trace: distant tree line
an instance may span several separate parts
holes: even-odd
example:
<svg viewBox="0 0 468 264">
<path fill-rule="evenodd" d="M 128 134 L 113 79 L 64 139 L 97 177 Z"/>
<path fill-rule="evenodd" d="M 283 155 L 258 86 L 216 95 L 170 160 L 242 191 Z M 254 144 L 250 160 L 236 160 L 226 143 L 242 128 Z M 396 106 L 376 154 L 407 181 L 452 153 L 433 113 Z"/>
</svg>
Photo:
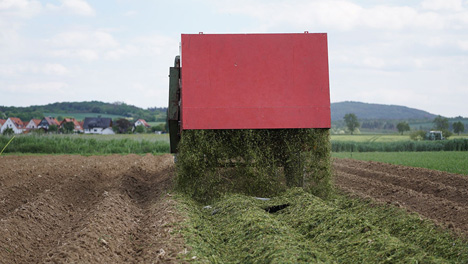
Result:
<svg viewBox="0 0 468 264">
<path fill-rule="evenodd" d="M 374 120 L 369 120 L 362 122 L 362 126 L 357 117 L 354 113 L 349 113 L 344 116 L 343 120 L 346 127 L 348 131 L 352 134 L 360 127 L 371 130 L 377 129 L 392 130 L 397 129 L 399 133 L 403 134 L 405 132 L 411 130 L 410 126 L 407 121 L 399 121 L 396 125 L 390 121 Z M 433 125 L 432 129 L 434 130 L 441 131 L 444 137 L 447 138 L 452 135 L 452 131 L 458 134 L 463 133 L 465 129 L 464 124 L 460 121 L 450 123 L 448 118 L 443 117 L 439 115 L 432 121 Z M 422 130 L 414 131 L 411 136 L 413 138 L 420 138 L 424 138 L 426 131 Z M 459 117 L 458 119 L 464 119 Z M 394 119 L 393 122 L 397 122 Z"/>
<path fill-rule="evenodd" d="M 0 118 L 4 119 L 10 117 L 17 117 L 22 120 L 39 119 L 43 118 L 45 113 L 62 113 L 65 115 L 68 113 L 88 113 L 105 114 L 118 115 L 126 117 L 133 117 L 135 120 L 140 119 L 144 119 L 149 122 L 160 122 L 165 121 L 167 108 L 163 107 L 156 107 L 144 109 L 131 105 L 126 104 L 122 102 L 106 103 L 98 101 L 89 101 L 85 102 L 70 102 L 54 103 L 46 105 L 23 107 L 14 107 L 0 106 Z"/>
</svg>

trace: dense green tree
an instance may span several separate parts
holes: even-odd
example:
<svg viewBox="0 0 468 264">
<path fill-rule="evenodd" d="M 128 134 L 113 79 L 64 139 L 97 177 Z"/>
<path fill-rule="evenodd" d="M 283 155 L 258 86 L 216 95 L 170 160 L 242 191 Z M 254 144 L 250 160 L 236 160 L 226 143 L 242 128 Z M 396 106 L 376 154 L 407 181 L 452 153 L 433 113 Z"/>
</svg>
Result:
<svg viewBox="0 0 468 264">
<path fill-rule="evenodd" d="M 123 134 L 128 132 L 132 130 L 130 129 L 132 126 L 129 120 L 128 120 L 124 118 L 119 118 L 115 123 L 118 128 L 117 132 Z"/>
<path fill-rule="evenodd" d="M 447 129 L 442 129 L 441 131 L 445 139 L 450 138 L 448 137 L 452 136 L 453 133 L 451 131 Z"/>
<path fill-rule="evenodd" d="M 166 132 L 165 123 L 161 123 L 157 125 L 151 127 L 151 131 L 154 132 L 159 131 Z"/>
<path fill-rule="evenodd" d="M 58 131 L 58 126 L 56 125 L 50 125 L 48 129 L 48 132 L 51 133 L 57 133 Z"/>
<path fill-rule="evenodd" d="M 460 135 L 460 133 L 464 132 L 464 130 L 465 128 L 463 123 L 459 121 L 452 124 L 454 133 L 458 133 L 456 134 Z"/>
<path fill-rule="evenodd" d="M 434 125 L 434 129 L 439 130 L 448 130 L 449 128 L 449 124 L 448 119 L 439 115 L 433 121 Z"/>
<path fill-rule="evenodd" d="M 13 129 L 8 127 L 9 128 L 4 129 L 3 134 L 5 136 L 10 136 L 14 134 L 14 133 Z"/>
<path fill-rule="evenodd" d="M 398 130 L 401 134 L 402 136 L 405 131 L 410 131 L 410 127 L 408 123 L 406 122 L 401 122 L 397 124 L 397 128 Z"/>
<path fill-rule="evenodd" d="M 75 126 L 73 122 L 66 122 L 65 124 L 64 122 L 63 128 L 63 132 L 66 133 L 73 133 L 74 131 Z"/>
<path fill-rule="evenodd" d="M 348 129 L 349 130 L 352 135 L 356 129 L 359 128 L 360 124 L 359 123 L 356 115 L 352 113 L 349 113 L 344 116 L 344 120 Z"/>
<path fill-rule="evenodd" d="M 426 131 L 422 130 L 415 130 L 417 131 L 413 131 L 410 135 L 410 137 L 412 140 L 421 141 L 419 140 L 424 140 L 426 135 Z"/>
<path fill-rule="evenodd" d="M 92 108 L 92 113 L 101 113 L 101 108 L 96 106 Z"/>
<path fill-rule="evenodd" d="M 135 133 L 136 133 L 140 134 L 145 133 L 145 127 L 142 125 L 140 125 L 135 128 Z"/>
</svg>

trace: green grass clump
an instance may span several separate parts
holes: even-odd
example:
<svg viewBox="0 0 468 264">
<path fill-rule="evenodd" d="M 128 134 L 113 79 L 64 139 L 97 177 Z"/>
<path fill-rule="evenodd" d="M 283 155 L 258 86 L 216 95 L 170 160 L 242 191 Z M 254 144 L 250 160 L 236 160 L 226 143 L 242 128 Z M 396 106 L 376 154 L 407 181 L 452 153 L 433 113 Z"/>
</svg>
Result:
<svg viewBox="0 0 468 264">
<path fill-rule="evenodd" d="M 367 161 L 375 161 L 407 166 L 424 168 L 455 173 L 468 175 L 468 152 L 464 151 L 451 151 L 449 152 L 439 151 L 437 152 L 390 152 L 354 153 L 345 152 L 335 153 L 332 154 L 333 157 L 342 158 L 350 158 Z"/>
<path fill-rule="evenodd" d="M 387 206 L 380 206 L 338 195 L 331 199 L 324 200 L 306 192 L 301 188 L 293 188 L 286 191 L 283 195 L 264 201 L 240 194 L 227 194 L 207 208 L 184 195 L 178 197 L 180 209 L 188 216 L 181 230 L 192 249 L 190 257 L 195 255 L 199 263 L 376 263 L 462 263 L 468 259 L 468 242 L 454 237 L 449 233 L 438 228 L 432 223 L 426 220 L 422 220 L 416 215 L 407 213 L 400 209 Z M 274 205 L 290 205 L 274 214 L 266 211 Z"/>
<path fill-rule="evenodd" d="M 329 134 L 329 129 L 288 129 L 266 130 L 187 130 L 183 132 L 176 164 L 177 169 L 176 184 L 176 189 L 190 196 L 199 201 L 210 201 L 228 192 L 241 193 L 249 195 L 262 196 L 278 195 L 289 187 L 302 187 L 314 194 L 325 197 L 331 193 L 330 151 Z"/>
</svg>

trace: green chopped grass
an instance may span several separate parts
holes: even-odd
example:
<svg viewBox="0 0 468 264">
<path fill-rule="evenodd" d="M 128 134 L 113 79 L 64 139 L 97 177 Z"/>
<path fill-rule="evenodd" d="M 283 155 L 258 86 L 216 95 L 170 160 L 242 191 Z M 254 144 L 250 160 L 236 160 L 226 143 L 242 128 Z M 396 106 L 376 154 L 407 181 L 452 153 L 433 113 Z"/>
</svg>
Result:
<svg viewBox="0 0 468 264">
<path fill-rule="evenodd" d="M 178 148 L 178 153 L 176 166 L 177 174 L 175 181 L 176 189 L 192 197 L 197 200 L 206 202 L 219 197 L 228 192 L 260 196 L 279 194 L 289 187 L 302 187 L 314 194 L 325 198 L 331 193 L 332 187 L 331 182 L 329 129 L 279 129 L 273 130 L 259 129 L 257 130 L 184 130 Z"/>
<path fill-rule="evenodd" d="M 468 243 L 437 227 L 431 222 L 397 208 L 373 204 L 339 195 L 335 195 L 333 199 L 323 200 L 299 188 L 294 188 L 268 201 L 264 201 L 240 194 L 227 194 L 207 208 L 181 193 L 178 197 L 180 209 L 188 217 L 181 230 L 192 249 L 188 258 L 196 255 L 195 262 L 202 263 L 464 263 L 468 258 Z M 289 204 L 289 206 L 275 213 L 269 213 L 265 209 L 272 206 Z"/>
</svg>

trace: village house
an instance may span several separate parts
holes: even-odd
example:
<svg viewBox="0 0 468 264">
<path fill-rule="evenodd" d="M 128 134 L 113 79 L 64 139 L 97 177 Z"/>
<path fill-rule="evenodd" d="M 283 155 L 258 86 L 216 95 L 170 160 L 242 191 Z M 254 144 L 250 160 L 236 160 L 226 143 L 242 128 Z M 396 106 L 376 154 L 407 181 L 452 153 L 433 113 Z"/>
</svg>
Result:
<svg viewBox="0 0 468 264">
<path fill-rule="evenodd" d="M 28 122 L 30 123 L 27 123 L 26 128 L 28 130 L 37 129 L 41 121 L 40 119 L 32 119 Z"/>
<path fill-rule="evenodd" d="M 140 126 L 144 126 L 146 128 L 150 128 L 150 125 L 143 119 L 139 119 L 134 123 L 134 127 Z"/>
<path fill-rule="evenodd" d="M 5 119 L 0 119 L 0 129 L 1 129 L 3 125 L 6 121 Z"/>
<path fill-rule="evenodd" d="M 11 117 L 7 119 L 1 127 L 1 129 L 0 133 L 3 133 L 5 129 L 10 128 L 12 129 L 15 134 L 20 134 L 24 132 L 26 128 L 23 122 L 21 119 L 13 117 Z"/>
<path fill-rule="evenodd" d="M 84 130 L 81 124 L 74 118 L 64 118 L 60 124 L 60 127 L 63 128 L 64 124 L 70 122 L 74 124 L 74 128 L 73 132 L 76 133 L 83 133 L 84 131 Z"/>
<path fill-rule="evenodd" d="M 38 126 L 38 128 L 42 128 L 46 130 L 49 130 L 49 128 L 51 125 L 55 125 L 55 126 L 59 127 L 60 124 L 59 123 L 55 118 L 49 117 L 44 117 L 40 122 Z"/>
<path fill-rule="evenodd" d="M 90 117 L 86 117 L 84 121 L 83 127 L 85 135 L 86 134 L 115 134 L 112 129 L 112 119 L 110 118 L 106 118 L 96 117 L 98 118 Z"/>
</svg>

